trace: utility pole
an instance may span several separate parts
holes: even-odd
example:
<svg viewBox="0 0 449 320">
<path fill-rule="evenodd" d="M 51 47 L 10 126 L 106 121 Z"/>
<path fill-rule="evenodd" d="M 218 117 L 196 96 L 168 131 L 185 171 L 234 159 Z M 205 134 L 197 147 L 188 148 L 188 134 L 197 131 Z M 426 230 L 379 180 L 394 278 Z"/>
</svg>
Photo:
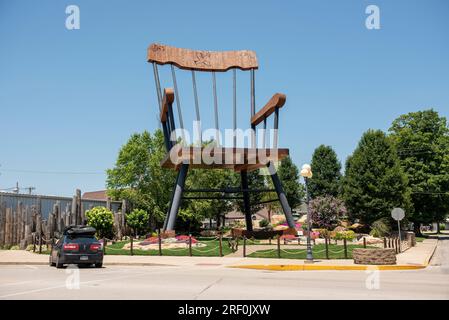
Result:
<svg viewBox="0 0 449 320">
<path fill-rule="evenodd" d="M 31 195 L 33 190 L 37 189 L 36 188 L 31 186 L 26 188 L 27 190 L 28 188 L 28 194 L 30 194 Z"/>
<path fill-rule="evenodd" d="M 16 182 L 16 186 L 13 190 L 14 193 L 18 194 L 20 189 L 19 190 L 19 186 L 18 182 Z"/>
</svg>

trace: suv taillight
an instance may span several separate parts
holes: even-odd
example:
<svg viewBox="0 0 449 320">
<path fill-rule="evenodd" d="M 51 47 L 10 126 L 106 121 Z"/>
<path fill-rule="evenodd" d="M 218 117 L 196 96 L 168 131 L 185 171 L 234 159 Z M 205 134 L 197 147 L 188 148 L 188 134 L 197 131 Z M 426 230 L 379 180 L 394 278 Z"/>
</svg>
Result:
<svg viewBox="0 0 449 320">
<path fill-rule="evenodd" d="M 90 250 L 92 251 L 96 251 L 100 250 L 102 246 L 100 245 L 102 244 L 91 244 L 90 246 Z"/>
<path fill-rule="evenodd" d="M 75 243 L 68 243 L 68 244 L 63 245 L 64 251 L 78 251 L 79 249 L 79 245 Z"/>
</svg>

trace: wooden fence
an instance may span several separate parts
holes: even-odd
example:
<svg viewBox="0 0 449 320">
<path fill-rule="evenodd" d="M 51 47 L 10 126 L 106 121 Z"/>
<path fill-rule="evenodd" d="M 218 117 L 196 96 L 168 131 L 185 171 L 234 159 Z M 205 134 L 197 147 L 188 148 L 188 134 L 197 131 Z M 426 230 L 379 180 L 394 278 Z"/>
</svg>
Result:
<svg viewBox="0 0 449 320">
<path fill-rule="evenodd" d="M 65 227 L 74 224 L 82 224 L 86 221 L 85 212 L 96 205 L 103 205 L 114 212 L 114 230 L 117 237 L 121 239 L 125 232 L 125 222 L 126 202 L 89 200 L 81 198 L 81 191 L 77 190 L 71 201 L 65 201 L 69 198 L 64 198 L 50 197 L 55 199 L 53 206 L 50 212 L 43 212 L 41 202 L 37 201 L 33 204 L 26 204 L 19 198 L 15 203 L 10 201 L 8 202 L 4 201 L 0 202 L 0 248 L 9 248 L 13 246 L 19 246 L 20 249 L 25 249 L 28 245 L 33 244 L 33 239 L 38 239 L 46 244 L 51 239 L 60 238 Z M 33 196 L 39 199 L 46 196 Z M 65 203 L 64 207 L 60 203 Z M 19 197 L 24 195 L 15 195 Z"/>
</svg>

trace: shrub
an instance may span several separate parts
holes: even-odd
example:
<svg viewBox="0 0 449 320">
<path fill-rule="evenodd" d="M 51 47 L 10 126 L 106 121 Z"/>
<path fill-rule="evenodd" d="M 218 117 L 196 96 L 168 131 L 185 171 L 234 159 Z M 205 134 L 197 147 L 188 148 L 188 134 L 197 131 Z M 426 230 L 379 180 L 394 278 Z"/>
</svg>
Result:
<svg viewBox="0 0 449 320">
<path fill-rule="evenodd" d="M 370 235 L 374 237 L 383 237 L 389 234 L 391 229 L 390 226 L 389 222 L 386 218 L 382 218 L 377 220 L 372 223 L 371 228 Z"/>
<path fill-rule="evenodd" d="M 319 238 L 320 234 L 320 232 L 316 231 L 312 231 L 310 235 L 311 240 L 312 239 L 316 239 Z"/>
<path fill-rule="evenodd" d="M 133 231 L 137 233 L 137 234 L 141 234 L 145 232 L 148 228 L 149 222 L 149 214 L 145 210 L 139 209 L 134 209 L 134 210 L 126 215 L 126 221 L 127 225 L 133 229 Z"/>
<path fill-rule="evenodd" d="M 311 220 L 314 226 L 322 228 L 331 229 L 338 225 L 338 221 L 347 214 L 346 208 L 343 202 L 337 198 L 330 196 L 326 196 L 322 197 L 318 197 L 314 199 L 310 203 L 310 208 Z"/>
<path fill-rule="evenodd" d="M 268 220 L 267 219 L 263 219 L 259 222 L 259 226 L 262 228 L 265 228 L 269 226 L 270 224 Z"/>
<path fill-rule="evenodd" d="M 87 225 L 94 227 L 97 231 L 97 236 L 101 238 L 106 237 L 112 237 L 113 233 L 113 229 L 114 217 L 112 212 L 106 208 L 101 206 L 98 206 L 86 211 Z"/>
<path fill-rule="evenodd" d="M 245 223 L 243 221 L 239 220 L 235 220 L 233 224 L 232 223 L 232 228 L 243 228 L 245 227 Z"/>
<path fill-rule="evenodd" d="M 322 228 L 318 229 L 314 229 L 314 231 L 318 232 L 320 236 L 324 238 L 329 236 L 330 232 L 326 229 L 325 228 Z"/>
<path fill-rule="evenodd" d="M 204 237 L 213 237 L 217 235 L 217 231 L 215 230 L 204 230 L 200 232 L 200 235 Z"/>
<path fill-rule="evenodd" d="M 440 230 L 445 230 L 445 224 L 444 223 L 440 223 L 439 228 L 440 226 Z"/>
<path fill-rule="evenodd" d="M 179 242 L 184 242 L 188 243 L 189 241 L 189 236 L 185 235 L 178 235 L 180 236 L 176 236 L 176 240 Z M 192 244 L 194 244 L 198 242 L 196 238 L 192 237 L 191 236 L 191 240 Z"/>
<path fill-rule="evenodd" d="M 356 236 L 355 232 L 350 230 L 351 231 L 337 231 L 335 235 L 335 239 L 338 240 L 342 240 L 347 239 L 345 240 L 352 241 L 355 237 Z"/>
<path fill-rule="evenodd" d="M 286 235 L 282 235 L 281 234 L 280 239 L 284 239 L 293 240 L 297 238 L 295 237 L 297 236 L 288 234 Z"/>
</svg>

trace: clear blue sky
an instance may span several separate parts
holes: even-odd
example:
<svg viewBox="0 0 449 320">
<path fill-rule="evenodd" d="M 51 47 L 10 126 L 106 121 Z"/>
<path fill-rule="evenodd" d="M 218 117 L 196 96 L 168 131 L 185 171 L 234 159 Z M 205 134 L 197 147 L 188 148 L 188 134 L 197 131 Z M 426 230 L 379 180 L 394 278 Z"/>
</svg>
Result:
<svg viewBox="0 0 449 320">
<path fill-rule="evenodd" d="M 281 111 L 281 145 L 289 147 L 294 162 L 299 165 L 310 160 L 314 148 L 321 144 L 332 145 L 342 162 L 352 153 L 362 133 L 369 128 L 387 130 L 393 119 L 403 113 L 432 107 L 444 116 L 449 117 L 449 2 L 444 0 L 418 1 L 209 1 L 14 1 L 0 0 L 0 189 L 12 187 L 17 180 L 22 187 L 35 186 L 38 194 L 72 195 L 76 187 L 86 192 L 105 188 L 105 169 L 112 167 L 120 147 L 133 132 L 154 131 L 158 125 L 156 120 L 157 104 L 151 67 L 145 60 L 147 46 L 154 41 L 181 47 L 214 50 L 251 49 L 257 52 L 260 65 L 257 75 L 257 106 L 262 106 L 275 91 L 287 93 L 287 104 Z M 65 7 L 71 4 L 79 5 L 81 13 L 81 29 L 68 31 L 65 27 Z M 380 7 L 381 30 L 368 30 L 365 26 L 365 9 L 370 3 Z M 208 86 L 200 100 L 201 108 L 212 108 Z M 192 99 L 185 97 L 182 105 L 193 113 Z M 249 116 L 249 104 L 245 105 L 239 101 L 239 112 Z M 231 106 L 222 103 L 219 110 L 231 110 Z M 229 100 L 228 93 L 219 93 L 224 100 Z"/>
</svg>

